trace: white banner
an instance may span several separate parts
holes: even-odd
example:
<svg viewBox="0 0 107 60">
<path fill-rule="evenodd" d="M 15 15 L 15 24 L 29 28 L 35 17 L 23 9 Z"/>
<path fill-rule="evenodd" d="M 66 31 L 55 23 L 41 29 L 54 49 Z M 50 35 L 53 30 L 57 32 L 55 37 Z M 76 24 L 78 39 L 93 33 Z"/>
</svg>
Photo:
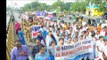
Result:
<svg viewBox="0 0 107 60">
<path fill-rule="evenodd" d="M 77 43 L 72 45 L 71 43 L 71 45 L 57 46 L 55 49 L 55 53 L 54 57 L 55 55 L 55 60 L 60 60 L 58 59 L 65 60 L 72 59 L 78 56 L 79 55 L 85 54 L 88 53 L 92 53 L 93 51 L 93 44 L 91 40 L 87 40 L 85 41 L 77 42 Z"/>
<path fill-rule="evenodd" d="M 31 26 L 31 28 L 32 38 L 36 38 L 38 34 L 38 32 L 40 28 L 40 26 Z"/>
</svg>

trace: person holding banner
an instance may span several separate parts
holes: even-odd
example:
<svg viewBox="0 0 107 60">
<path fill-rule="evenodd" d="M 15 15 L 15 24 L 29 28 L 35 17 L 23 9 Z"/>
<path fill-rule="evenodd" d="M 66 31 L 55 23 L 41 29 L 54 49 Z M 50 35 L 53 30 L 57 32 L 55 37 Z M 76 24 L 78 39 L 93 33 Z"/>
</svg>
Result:
<svg viewBox="0 0 107 60">
<path fill-rule="evenodd" d="M 78 42 L 77 36 L 76 38 L 75 36 L 73 42 L 76 43 Z"/>
<path fill-rule="evenodd" d="M 69 37 L 66 43 L 63 44 L 66 45 L 73 44 L 72 39 L 71 41 L 71 37 Z"/>
<path fill-rule="evenodd" d="M 49 31 L 49 33 L 46 37 L 46 44 L 48 48 L 50 43 L 52 40 L 53 40 L 51 36 L 52 35 L 52 31 Z"/>
<path fill-rule="evenodd" d="M 58 46 L 62 46 L 64 43 L 64 39 L 63 38 L 59 38 Z"/>
<path fill-rule="evenodd" d="M 83 40 L 83 35 L 80 35 L 79 37 L 79 41 L 83 41 L 84 39 Z"/>
</svg>

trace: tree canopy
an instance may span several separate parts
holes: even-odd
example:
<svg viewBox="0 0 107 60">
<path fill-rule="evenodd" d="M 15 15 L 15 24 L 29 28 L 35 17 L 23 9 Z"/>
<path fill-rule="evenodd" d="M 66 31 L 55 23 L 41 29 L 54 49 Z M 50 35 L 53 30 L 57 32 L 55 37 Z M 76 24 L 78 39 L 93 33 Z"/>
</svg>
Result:
<svg viewBox="0 0 107 60">
<path fill-rule="evenodd" d="M 59 0 L 57 0 L 57 1 L 52 4 L 53 5 L 48 5 L 45 3 L 33 2 L 29 4 L 27 4 L 23 7 L 20 9 L 23 11 L 39 11 L 37 10 L 41 11 L 45 10 L 50 11 L 60 10 L 61 11 L 76 11 L 81 12 L 85 10 L 87 5 L 89 5 L 89 3 L 94 4 L 96 4 L 100 6 L 100 10 L 102 11 L 106 9 L 105 8 L 104 6 L 107 2 L 105 2 L 107 1 L 103 2 L 100 0 L 80 0 L 76 2 L 72 3 L 73 2 L 69 2 L 65 3 Z"/>
</svg>

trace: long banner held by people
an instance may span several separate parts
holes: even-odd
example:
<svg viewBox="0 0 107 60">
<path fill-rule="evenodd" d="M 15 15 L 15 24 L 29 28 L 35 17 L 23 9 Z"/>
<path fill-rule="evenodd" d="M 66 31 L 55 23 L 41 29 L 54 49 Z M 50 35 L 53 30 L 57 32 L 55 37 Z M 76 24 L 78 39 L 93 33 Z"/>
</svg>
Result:
<svg viewBox="0 0 107 60">
<path fill-rule="evenodd" d="M 56 60 L 75 60 L 88 59 L 93 59 L 94 54 L 93 56 L 92 52 L 93 54 L 93 44 L 91 40 L 85 40 L 87 41 L 82 41 L 69 45 L 60 46 L 56 46 L 55 51 L 55 55 L 54 53 L 55 59 Z"/>
<path fill-rule="evenodd" d="M 38 32 L 40 28 L 40 26 L 31 26 L 31 28 L 32 38 L 36 38 L 38 34 Z"/>
</svg>

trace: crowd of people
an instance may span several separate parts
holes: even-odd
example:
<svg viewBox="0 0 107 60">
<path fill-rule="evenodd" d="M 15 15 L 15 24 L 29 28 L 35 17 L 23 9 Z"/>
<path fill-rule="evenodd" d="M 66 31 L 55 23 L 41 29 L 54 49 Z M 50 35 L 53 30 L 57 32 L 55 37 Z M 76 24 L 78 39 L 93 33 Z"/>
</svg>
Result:
<svg viewBox="0 0 107 60">
<path fill-rule="evenodd" d="M 107 59 L 107 26 L 102 27 L 101 25 L 103 24 L 100 23 L 96 26 L 92 24 L 89 23 L 83 24 L 83 20 L 82 18 L 78 18 L 78 21 L 75 17 L 74 20 L 74 21 L 71 25 L 71 23 L 68 24 L 67 22 L 63 22 L 63 23 L 58 21 L 54 21 L 41 18 L 33 18 L 35 19 L 24 20 L 19 24 L 21 25 L 19 31 L 18 30 L 18 35 L 20 39 L 20 42 L 19 40 L 14 43 L 16 43 L 16 47 L 13 48 L 11 52 L 11 60 L 24 60 L 28 59 L 28 56 L 32 54 L 33 60 L 55 60 L 55 57 L 53 56 L 55 52 L 54 50 L 55 46 L 60 46 L 72 44 L 76 43 L 80 41 L 87 40 L 92 40 L 95 47 L 93 54 L 94 54 L 94 58 L 92 59 L 98 58 L 102 60 Z M 40 29 L 38 30 L 38 34 L 36 38 L 32 39 L 31 36 L 31 31 L 33 26 L 40 26 Z M 31 42 L 35 42 L 35 44 L 36 45 L 32 46 L 32 50 L 30 52 L 30 50 L 26 45 L 25 40 L 23 36 L 25 36 L 26 39 Z"/>
</svg>

